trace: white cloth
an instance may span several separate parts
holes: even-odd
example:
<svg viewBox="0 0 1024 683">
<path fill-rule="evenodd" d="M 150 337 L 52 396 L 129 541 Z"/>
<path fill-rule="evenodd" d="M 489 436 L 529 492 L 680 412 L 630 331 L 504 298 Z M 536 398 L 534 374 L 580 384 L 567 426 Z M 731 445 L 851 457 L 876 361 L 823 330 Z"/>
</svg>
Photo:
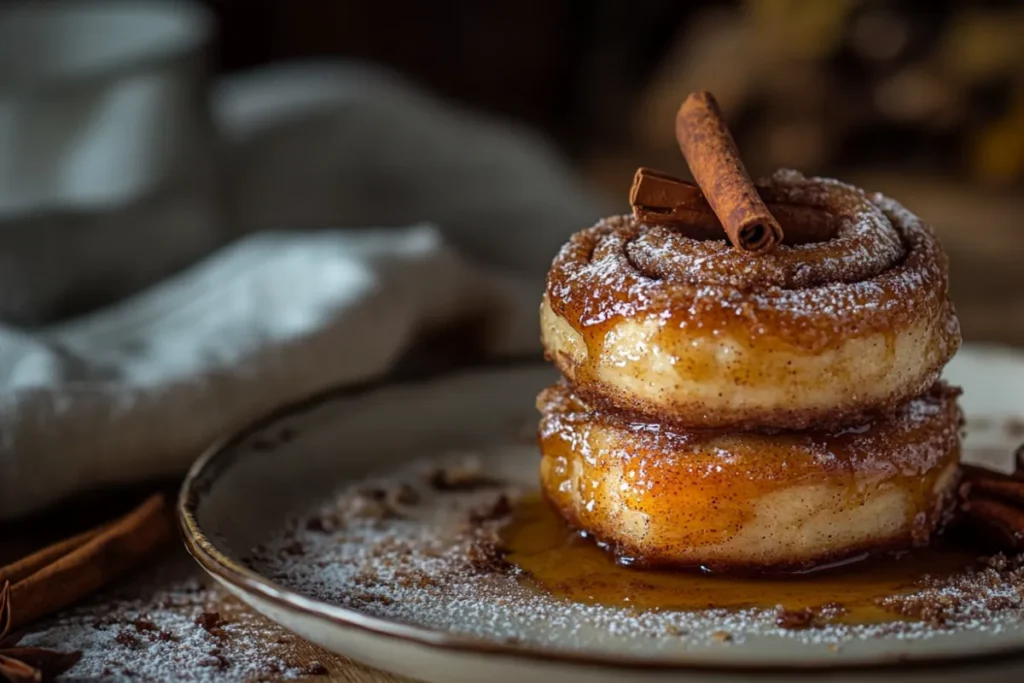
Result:
<svg viewBox="0 0 1024 683">
<path fill-rule="evenodd" d="M 96 257 L 79 259 L 58 240 L 5 254 L 8 263 L 20 265 L 20 281 L 7 274 L 5 284 L 22 290 L 24 307 L 7 316 L 7 321 L 51 317 L 62 301 L 110 270 L 131 265 L 138 273 L 103 290 L 112 303 L 84 316 L 37 326 L 0 324 L 0 520 L 35 511 L 79 491 L 181 473 L 207 444 L 274 407 L 328 387 L 386 373 L 426 329 L 484 316 L 488 349 L 495 354 L 538 350 L 536 315 L 545 269 L 561 241 L 607 210 L 575 182 L 546 145 L 528 133 L 436 101 L 389 75 L 349 64 L 281 67 L 220 83 L 211 92 L 217 137 L 203 142 L 218 150 L 219 184 L 226 190 L 220 208 L 204 212 L 198 237 L 195 223 L 181 228 L 189 254 L 231 241 L 189 268 L 166 278 L 167 259 L 157 251 L 174 249 L 177 199 L 193 207 L 195 184 L 180 183 L 178 163 L 157 164 L 154 184 L 97 208 L 62 204 L 60 212 L 44 217 L 50 228 L 89 231 L 72 241 Z M 43 218 L 0 213 L 0 233 Z M 154 246 L 146 250 L 123 229 L 135 221 Z M 33 276 L 37 256 L 60 281 Z M 165 195 L 159 203 L 145 198 L 153 187 Z M 160 282 L 133 294 L 140 282 Z"/>
<path fill-rule="evenodd" d="M 263 233 L 248 237 L 183 273 L 127 301 L 96 314 L 29 334 L 10 328 L 0 330 L 0 518 L 29 512 L 78 490 L 169 475 L 183 471 L 210 441 L 276 406 L 336 384 L 361 380 L 384 373 L 425 328 L 475 313 L 487 315 L 491 350 L 501 353 L 525 352 L 537 345 L 533 324 L 538 296 L 537 284 L 473 267 L 444 246 L 439 232 L 428 225 L 392 232 Z"/>
</svg>

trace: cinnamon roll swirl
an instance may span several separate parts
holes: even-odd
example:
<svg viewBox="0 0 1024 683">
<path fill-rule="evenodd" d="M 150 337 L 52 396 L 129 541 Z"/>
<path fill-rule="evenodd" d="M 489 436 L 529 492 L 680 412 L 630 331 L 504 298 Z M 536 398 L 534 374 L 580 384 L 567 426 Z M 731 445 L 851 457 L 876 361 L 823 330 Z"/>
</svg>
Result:
<svg viewBox="0 0 1024 683">
<path fill-rule="evenodd" d="M 648 225 L 631 216 L 609 218 L 574 235 L 554 259 L 541 308 L 542 339 L 548 356 L 587 401 L 678 428 L 787 429 L 858 424 L 870 413 L 889 412 L 931 386 L 960 343 L 959 326 L 947 293 L 947 261 L 931 229 L 894 200 L 832 180 L 810 178 L 790 171 L 776 173 L 757 190 L 785 230 L 785 241 L 772 252 L 754 257 L 732 248 L 721 236 L 721 226 L 707 208 L 696 207 L 688 225 Z"/>
</svg>

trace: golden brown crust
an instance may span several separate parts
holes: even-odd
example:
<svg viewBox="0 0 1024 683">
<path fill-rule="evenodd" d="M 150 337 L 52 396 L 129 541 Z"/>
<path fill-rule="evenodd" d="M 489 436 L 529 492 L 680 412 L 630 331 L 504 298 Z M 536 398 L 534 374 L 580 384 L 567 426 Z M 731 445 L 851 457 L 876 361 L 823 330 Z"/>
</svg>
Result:
<svg viewBox="0 0 1024 683">
<path fill-rule="evenodd" d="M 844 403 L 835 403 L 830 410 L 794 407 L 783 403 L 746 410 L 731 410 L 726 421 L 721 420 L 721 413 L 709 413 L 706 407 L 696 402 L 691 406 L 677 404 L 667 408 L 660 407 L 608 383 L 597 380 L 575 385 L 576 393 L 596 407 L 615 411 L 633 420 L 647 421 L 682 430 L 698 425 L 697 429 L 722 429 L 769 432 L 815 429 L 828 431 L 863 423 L 879 417 L 891 417 L 908 398 L 925 391 L 938 380 L 944 364 L 932 363 L 915 384 L 903 384 L 898 391 L 892 391 L 882 396 L 874 395 L 867 401 L 858 401 L 855 394 L 848 393 L 849 400 Z M 564 354 L 560 354 L 552 361 L 565 377 L 573 379 L 572 363 Z"/>
<path fill-rule="evenodd" d="M 959 326 L 947 294 L 947 261 L 931 229 L 896 202 L 831 180 L 808 178 L 789 172 L 775 175 L 760 191 L 782 223 L 804 226 L 793 234 L 832 233 L 832 240 L 780 246 L 771 253 L 754 258 L 735 251 L 723 240 L 692 239 L 681 228 L 643 225 L 630 216 L 612 217 L 574 235 L 555 259 L 548 277 L 545 305 L 578 336 L 574 354 L 557 335 L 545 334 L 545 346 L 559 369 L 589 398 L 657 421 L 695 428 L 756 427 L 800 429 L 816 425 L 854 424 L 875 410 L 887 411 L 930 386 L 960 344 Z M 894 369 L 900 385 L 873 392 L 857 390 L 859 375 L 824 379 L 852 383 L 835 405 L 794 405 L 792 400 L 763 405 L 719 406 L 704 399 L 696 400 L 686 384 L 671 381 L 671 373 L 645 379 L 652 395 L 639 395 L 614 366 L 643 365 L 647 349 L 658 348 L 687 383 L 702 373 L 714 375 L 723 362 L 715 341 L 726 337 L 747 353 L 730 356 L 730 376 L 737 392 L 779 381 L 780 371 L 763 362 L 773 354 L 810 358 L 841 350 L 852 341 L 888 343 L 903 333 L 916 336 L 916 346 L 896 361 L 907 366 Z M 636 349 L 626 347 L 615 357 L 624 321 L 641 326 L 643 335 Z M 695 367 L 689 347 L 708 340 L 707 367 Z"/>
<path fill-rule="evenodd" d="M 618 554 L 652 566 L 706 567 L 718 571 L 787 570 L 835 562 L 868 552 L 924 545 L 946 518 L 955 488 L 962 416 L 956 403 L 957 391 L 939 382 L 919 397 L 898 407 L 893 415 L 839 431 L 814 430 L 771 434 L 676 430 L 589 405 L 564 380 L 537 397 L 542 416 L 540 429 L 542 485 L 547 498 L 568 522 L 606 543 Z"/>
</svg>

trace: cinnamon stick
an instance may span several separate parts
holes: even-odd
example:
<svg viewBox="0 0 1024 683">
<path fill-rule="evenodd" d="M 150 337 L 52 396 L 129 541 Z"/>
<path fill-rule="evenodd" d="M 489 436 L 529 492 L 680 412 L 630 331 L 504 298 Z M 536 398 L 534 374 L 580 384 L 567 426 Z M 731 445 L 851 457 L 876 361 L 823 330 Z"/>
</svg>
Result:
<svg viewBox="0 0 1024 683">
<path fill-rule="evenodd" d="M 969 492 L 974 495 L 1002 500 L 1007 503 L 1019 505 L 1024 509 L 1024 481 L 1016 480 L 1010 476 L 1005 478 L 981 478 L 969 482 Z"/>
<path fill-rule="evenodd" d="M 683 154 L 694 177 L 704 196 L 723 226 L 734 247 L 753 253 L 767 253 L 783 240 L 782 228 L 763 203 L 739 156 L 738 150 L 715 100 L 707 91 L 700 91 L 687 96 L 676 117 L 676 136 Z"/>
<path fill-rule="evenodd" d="M 93 537 L 69 552 L 12 585 L 10 599 L 14 607 L 12 629 L 52 613 L 82 598 L 133 568 L 171 537 L 172 524 L 168 506 L 163 495 L 155 494 L 122 518 L 100 529 Z"/>
<path fill-rule="evenodd" d="M 1014 550 L 1024 547 L 1024 510 L 997 501 L 984 499 L 968 502 L 962 506 L 962 511 L 971 520 L 997 537 L 1007 547 Z"/>
<path fill-rule="evenodd" d="M 61 540 L 9 565 L 0 568 L 0 587 L 7 582 L 14 584 L 18 582 L 80 547 L 97 536 L 104 529 L 108 527 L 110 523 L 105 523 L 67 539 Z"/>
<path fill-rule="evenodd" d="M 688 235 L 695 238 L 713 238 L 721 235 L 721 225 L 697 186 L 663 172 L 641 167 L 636 171 L 630 193 L 630 203 L 634 215 L 640 222 L 650 224 L 675 223 L 685 226 Z"/>
</svg>

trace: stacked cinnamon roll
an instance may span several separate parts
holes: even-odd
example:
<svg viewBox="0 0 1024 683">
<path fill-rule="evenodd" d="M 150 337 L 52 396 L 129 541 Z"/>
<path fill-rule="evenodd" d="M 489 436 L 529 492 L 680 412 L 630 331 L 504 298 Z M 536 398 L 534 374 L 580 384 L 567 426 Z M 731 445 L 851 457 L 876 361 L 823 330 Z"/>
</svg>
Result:
<svg viewBox="0 0 1024 683">
<path fill-rule="evenodd" d="M 695 204 L 688 224 L 643 220 L 634 215 L 609 218 L 574 235 L 553 261 L 541 309 L 543 344 L 564 378 L 539 395 L 542 489 L 563 519 L 606 545 L 624 562 L 725 571 L 793 570 L 850 559 L 870 552 L 927 544 L 948 513 L 958 475 L 961 416 L 955 390 L 937 379 L 960 343 L 959 326 L 947 294 L 947 261 L 931 229 L 896 201 L 838 182 L 781 171 L 756 189 L 785 232 L 785 240 L 768 253 L 753 255 L 731 247 L 707 203 Z"/>
</svg>

